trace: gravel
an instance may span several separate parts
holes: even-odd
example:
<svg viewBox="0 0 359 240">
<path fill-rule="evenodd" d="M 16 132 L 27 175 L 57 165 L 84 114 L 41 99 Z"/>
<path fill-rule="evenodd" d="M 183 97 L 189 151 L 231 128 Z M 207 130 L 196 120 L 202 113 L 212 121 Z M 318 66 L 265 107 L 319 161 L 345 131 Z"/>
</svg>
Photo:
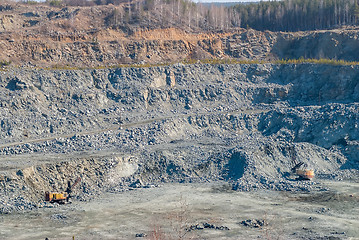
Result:
<svg viewBox="0 0 359 240">
<path fill-rule="evenodd" d="M 80 176 L 82 180 L 74 194 L 74 200 L 88 201 L 105 191 L 121 192 L 132 189 L 156 186 L 166 182 L 189 183 L 193 182 L 226 181 L 233 191 L 253 191 L 263 189 L 281 191 L 302 192 L 325 191 L 326 187 L 316 181 L 297 181 L 291 170 L 295 160 L 304 162 L 315 171 L 316 179 L 357 180 L 359 167 L 358 157 L 359 87 L 357 66 L 335 66 L 304 64 L 298 65 L 210 65 L 202 64 L 186 65 L 178 64 L 165 67 L 88 70 L 36 70 L 16 69 L 0 72 L 0 129 L 0 154 L 2 158 L 0 165 L 0 213 L 9 213 L 50 206 L 44 202 L 44 191 L 65 191 L 68 180 L 73 181 Z"/>
</svg>

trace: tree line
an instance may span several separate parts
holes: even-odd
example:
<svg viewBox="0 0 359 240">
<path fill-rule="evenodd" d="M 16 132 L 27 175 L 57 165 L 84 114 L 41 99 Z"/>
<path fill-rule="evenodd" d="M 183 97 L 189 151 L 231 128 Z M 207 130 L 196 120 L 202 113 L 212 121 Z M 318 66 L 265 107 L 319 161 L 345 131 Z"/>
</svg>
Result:
<svg viewBox="0 0 359 240">
<path fill-rule="evenodd" d="M 47 0 L 46 3 L 55 6 L 87 6 L 104 5 L 113 4 L 113 10 L 106 18 L 106 23 L 115 28 L 119 28 L 130 25 L 135 25 L 146 28 L 159 27 L 176 27 L 183 28 L 194 31 L 213 30 L 226 30 L 239 27 L 246 28 L 252 28 L 258 30 L 289 31 L 325 29 L 338 27 L 346 25 L 355 25 L 359 24 L 359 0 L 289 0 L 261 2 L 246 4 L 238 4 L 230 7 L 224 5 L 195 3 L 189 0 Z"/>
<path fill-rule="evenodd" d="M 286 0 L 282 1 L 259 2 L 259 4 L 239 5 L 232 7 L 240 14 L 241 26 L 244 27 L 248 26 L 255 29 L 261 30 L 284 31 L 312 30 L 321 29 L 326 29 L 338 27 L 345 25 L 357 25 L 359 21 L 359 0 Z"/>
</svg>

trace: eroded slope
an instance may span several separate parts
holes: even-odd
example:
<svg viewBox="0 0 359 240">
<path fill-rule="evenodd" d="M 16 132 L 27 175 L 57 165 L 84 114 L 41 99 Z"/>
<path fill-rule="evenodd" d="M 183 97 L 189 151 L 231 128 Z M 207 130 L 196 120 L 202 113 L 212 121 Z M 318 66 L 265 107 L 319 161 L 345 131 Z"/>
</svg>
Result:
<svg viewBox="0 0 359 240">
<path fill-rule="evenodd" d="M 3 4 L 0 10 L 0 45 L 3 50 L 0 54 L 0 61 L 7 61 L 16 66 L 41 67 L 76 67 L 115 66 L 119 64 L 156 64 L 182 61 L 186 59 L 221 59 L 226 58 L 258 60 L 264 60 L 310 58 L 324 58 L 351 61 L 358 61 L 358 28 L 352 27 L 323 31 L 315 31 L 286 33 L 282 32 L 258 31 L 252 29 L 230 28 L 218 31 L 191 25 L 183 24 L 179 18 L 173 23 L 164 24 L 157 12 L 147 12 L 145 17 L 149 19 L 144 26 L 135 20 L 113 25 L 114 13 L 128 11 L 128 4 L 87 7 L 52 7 L 44 5 Z"/>
</svg>

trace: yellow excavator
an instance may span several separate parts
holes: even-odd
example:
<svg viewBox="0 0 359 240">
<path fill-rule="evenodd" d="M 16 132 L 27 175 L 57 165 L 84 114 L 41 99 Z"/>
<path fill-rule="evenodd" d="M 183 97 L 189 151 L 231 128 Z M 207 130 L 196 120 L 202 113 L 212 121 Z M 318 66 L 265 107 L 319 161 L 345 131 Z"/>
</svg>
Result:
<svg viewBox="0 0 359 240">
<path fill-rule="evenodd" d="M 56 203 L 63 204 L 69 201 L 69 199 L 71 196 L 72 191 L 75 186 L 81 181 L 81 179 L 82 178 L 78 177 L 72 186 L 70 181 L 68 181 L 68 186 L 65 192 L 54 192 L 46 191 L 45 194 L 45 201 L 47 201 L 51 203 Z"/>
<path fill-rule="evenodd" d="M 292 147 L 290 148 L 289 149 L 289 154 L 291 158 L 292 162 L 294 166 L 291 170 L 291 172 L 297 176 L 296 180 L 311 180 L 314 178 L 315 174 L 314 175 L 314 170 L 306 168 L 309 166 L 303 162 L 296 159 L 295 149 L 296 148 Z"/>
<path fill-rule="evenodd" d="M 294 162 L 296 165 L 291 169 L 292 173 L 296 174 L 298 176 L 297 180 L 312 180 L 314 178 L 315 174 L 314 175 L 314 170 L 310 169 L 307 169 L 307 164 L 306 164 L 302 162 L 298 162 L 298 164 L 295 160 Z"/>
</svg>

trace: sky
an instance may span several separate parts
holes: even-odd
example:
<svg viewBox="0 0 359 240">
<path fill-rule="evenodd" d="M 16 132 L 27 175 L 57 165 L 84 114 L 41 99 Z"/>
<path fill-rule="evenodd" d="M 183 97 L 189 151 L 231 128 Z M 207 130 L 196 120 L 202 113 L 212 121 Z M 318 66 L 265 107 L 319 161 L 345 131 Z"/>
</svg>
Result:
<svg viewBox="0 0 359 240">
<path fill-rule="evenodd" d="M 259 2 L 260 0 L 201 0 L 201 2 Z M 35 0 L 39 2 L 43 2 L 46 0 Z M 193 0 L 196 2 L 198 2 L 198 0 Z M 263 1 L 269 1 L 267 0 L 261 0 Z"/>
<path fill-rule="evenodd" d="M 258 2 L 261 0 L 204 0 L 201 2 L 206 2 L 204 1 L 209 2 Z M 265 0 L 263 1 L 267 1 L 269 0 Z"/>
<path fill-rule="evenodd" d="M 192 0 L 192 1 L 196 2 L 200 2 L 198 1 L 203 2 L 260 2 L 260 0 Z M 264 1 L 270 1 L 268 0 L 261 0 Z"/>
<path fill-rule="evenodd" d="M 203 0 L 200 2 L 259 2 L 259 0 Z"/>
</svg>

